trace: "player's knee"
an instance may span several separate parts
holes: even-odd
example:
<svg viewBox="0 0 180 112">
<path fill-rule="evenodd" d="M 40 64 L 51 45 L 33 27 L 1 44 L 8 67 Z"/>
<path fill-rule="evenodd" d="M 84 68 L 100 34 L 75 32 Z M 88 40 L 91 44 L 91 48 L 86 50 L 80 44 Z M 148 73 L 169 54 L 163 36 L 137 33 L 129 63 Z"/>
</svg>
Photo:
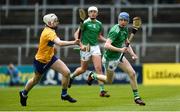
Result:
<svg viewBox="0 0 180 112">
<path fill-rule="evenodd" d="M 71 72 L 69 71 L 67 71 L 64 75 L 64 77 L 70 77 Z"/>
<path fill-rule="evenodd" d="M 130 75 L 130 79 L 135 80 L 136 78 L 136 72 L 134 71 L 129 73 Z"/>
<path fill-rule="evenodd" d="M 80 72 L 83 73 L 86 71 L 86 68 L 82 68 L 81 66 Z"/>
<path fill-rule="evenodd" d="M 36 85 L 39 81 L 41 79 L 34 77 L 32 80 L 33 84 Z"/>
</svg>

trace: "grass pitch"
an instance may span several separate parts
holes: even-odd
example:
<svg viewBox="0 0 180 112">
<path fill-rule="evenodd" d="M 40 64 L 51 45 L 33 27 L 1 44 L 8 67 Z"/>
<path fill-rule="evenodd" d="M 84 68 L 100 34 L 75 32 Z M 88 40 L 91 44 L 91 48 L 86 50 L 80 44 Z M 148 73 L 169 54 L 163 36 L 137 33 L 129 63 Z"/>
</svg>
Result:
<svg viewBox="0 0 180 112">
<path fill-rule="evenodd" d="M 107 98 L 103 98 L 99 97 L 99 87 L 96 85 L 91 86 L 81 85 L 72 85 L 72 86 L 68 91 L 70 95 L 78 100 L 78 102 L 76 103 L 70 103 L 66 101 L 62 101 L 60 98 L 61 86 L 36 86 L 36 87 L 32 89 L 28 96 L 28 103 L 26 107 L 21 107 L 19 101 L 19 91 L 24 87 L 12 87 L 0 88 L 0 111 L 8 111 L 12 110 L 17 111 L 180 111 L 180 86 L 145 86 L 139 85 L 139 91 L 141 96 L 146 103 L 146 106 L 140 106 L 135 104 L 133 100 L 133 97 L 130 85 L 107 85 L 105 86 L 106 90 L 108 90 L 111 95 L 111 97 Z"/>
</svg>

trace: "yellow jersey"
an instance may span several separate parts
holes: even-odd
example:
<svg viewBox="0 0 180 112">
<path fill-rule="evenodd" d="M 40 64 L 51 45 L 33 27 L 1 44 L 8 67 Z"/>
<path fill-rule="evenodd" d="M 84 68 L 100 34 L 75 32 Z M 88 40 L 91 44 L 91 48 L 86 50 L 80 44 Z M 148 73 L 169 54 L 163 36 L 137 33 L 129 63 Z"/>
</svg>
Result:
<svg viewBox="0 0 180 112">
<path fill-rule="evenodd" d="M 35 56 L 35 59 L 43 63 L 48 63 L 50 61 L 54 54 L 54 48 L 55 50 L 54 45 L 53 39 L 54 40 L 56 37 L 57 39 L 57 36 L 54 29 L 48 28 L 50 27 L 45 27 L 41 34 L 40 39 L 39 45 L 38 46 L 38 50 Z"/>
</svg>

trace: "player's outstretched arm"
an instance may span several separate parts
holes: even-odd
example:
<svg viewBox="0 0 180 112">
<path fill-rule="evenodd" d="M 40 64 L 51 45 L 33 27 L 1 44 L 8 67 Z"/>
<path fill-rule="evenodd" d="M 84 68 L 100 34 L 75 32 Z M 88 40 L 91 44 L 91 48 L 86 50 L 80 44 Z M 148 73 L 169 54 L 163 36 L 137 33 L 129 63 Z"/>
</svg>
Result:
<svg viewBox="0 0 180 112">
<path fill-rule="evenodd" d="M 79 44 L 80 40 L 78 39 L 77 39 L 73 41 L 66 41 L 60 40 L 58 37 L 54 39 L 54 43 L 57 45 L 61 46 L 65 46 L 72 45 Z"/>
</svg>

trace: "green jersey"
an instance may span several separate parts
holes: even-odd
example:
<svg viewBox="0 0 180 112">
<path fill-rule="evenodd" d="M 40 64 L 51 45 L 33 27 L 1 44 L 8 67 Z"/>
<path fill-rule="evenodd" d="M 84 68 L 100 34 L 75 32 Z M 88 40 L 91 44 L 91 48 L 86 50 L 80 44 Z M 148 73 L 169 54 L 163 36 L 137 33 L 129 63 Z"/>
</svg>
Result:
<svg viewBox="0 0 180 112">
<path fill-rule="evenodd" d="M 100 33 L 102 29 L 102 24 L 101 22 L 97 20 L 93 20 L 93 21 L 89 18 L 85 20 L 82 27 L 82 40 L 81 40 L 84 45 L 91 44 L 89 45 L 94 46 L 98 44 L 98 38 Z"/>
<path fill-rule="evenodd" d="M 113 42 L 110 44 L 116 47 L 121 48 L 126 39 L 127 39 L 128 35 L 128 29 L 127 27 L 123 28 L 118 25 L 120 24 L 117 24 L 113 26 L 110 30 L 107 37 L 108 38 Z M 121 53 L 119 52 L 113 51 L 106 49 L 103 55 L 104 56 L 106 60 L 116 60 L 120 57 Z"/>
</svg>

